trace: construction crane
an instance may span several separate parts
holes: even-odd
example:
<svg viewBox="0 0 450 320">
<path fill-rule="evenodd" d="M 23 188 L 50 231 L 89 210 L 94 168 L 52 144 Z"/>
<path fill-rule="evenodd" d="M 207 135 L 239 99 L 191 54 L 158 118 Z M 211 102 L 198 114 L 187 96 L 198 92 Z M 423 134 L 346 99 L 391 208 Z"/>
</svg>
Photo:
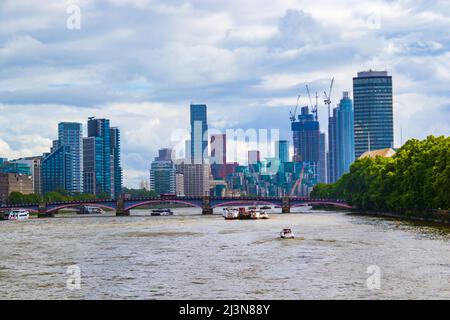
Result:
<svg viewBox="0 0 450 320">
<path fill-rule="evenodd" d="M 294 112 L 290 111 L 290 118 L 291 122 L 295 122 L 296 120 L 296 116 L 299 103 L 300 97 L 300 95 L 298 95 L 297 100 L 296 106 L 295 107 Z"/>
<path fill-rule="evenodd" d="M 331 95 L 334 82 L 334 76 L 331 81 L 331 82 L 328 94 L 324 91 L 324 102 L 328 107 L 328 118 L 332 117 L 331 116 L 331 108 L 330 110 L 331 102 Z"/>
<path fill-rule="evenodd" d="M 316 97 L 315 95 L 316 101 L 315 105 L 313 105 L 308 85 L 306 85 L 306 88 L 310 104 L 312 114 L 314 114 L 315 121 L 318 121 L 318 113 L 317 109 L 318 105 L 318 95 L 316 91 Z"/>
</svg>

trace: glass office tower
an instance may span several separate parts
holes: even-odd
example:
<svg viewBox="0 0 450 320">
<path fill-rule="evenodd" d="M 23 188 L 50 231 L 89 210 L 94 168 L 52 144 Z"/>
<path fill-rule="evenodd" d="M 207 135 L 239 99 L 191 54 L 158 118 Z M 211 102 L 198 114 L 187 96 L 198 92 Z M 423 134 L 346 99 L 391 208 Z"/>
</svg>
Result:
<svg viewBox="0 0 450 320">
<path fill-rule="evenodd" d="M 44 154 L 41 166 L 41 178 L 42 192 L 44 195 L 50 192 L 61 190 L 72 190 L 72 165 L 70 147 L 62 145 L 61 146 L 53 148 L 51 153 Z"/>
<path fill-rule="evenodd" d="M 207 132 L 208 128 L 207 121 L 207 106 L 203 104 L 198 105 L 190 104 L 190 113 L 191 135 L 191 159 L 192 163 L 197 164 L 202 164 L 207 156 L 208 142 Z"/>
<path fill-rule="evenodd" d="M 354 117 L 352 105 L 352 101 L 349 97 L 349 92 L 343 92 L 343 97 L 337 107 L 338 108 L 333 109 L 333 115 L 329 120 L 329 145 L 328 168 L 328 183 L 333 183 L 339 179 L 344 173 L 348 172 L 351 164 L 353 163 L 355 154 L 354 147 Z"/>
<path fill-rule="evenodd" d="M 111 175 L 111 197 L 114 199 L 120 196 L 122 192 L 122 169 L 121 164 L 120 141 L 120 130 L 117 128 L 110 128 L 110 155 L 111 171 L 110 169 Z"/>
<path fill-rule="evenodd" d="M 84 175 L 84 192 L 97 195 L 104 193 L 110 195 L 111 193 L 111 136 L 110 123 L 108 119 L 98 119 L 90 118 L 88 121 L 88 138 L 83 139 Z"/>
<path fill-rule="evenodd" d="M 289 162 L 289 141 L 285 140 L 275 141 L 276 147 L 275 145 L 276 157 L 280 162 L 281 163 Z"/>
<path fill-rule="evenodd" d="M 61 146 L 68 146 L 71 154 L 71 162 L 72 185 L 71 190 L 66 190 L 74 193 L 83 193 L 83 151 L 82 146 L 83 138 L 82 125 L 81 123 L 65 122 L 61 122 L 58 126 L 58 144 Z"/>
<path fill-rule="evenodd" d="M 393 147 L 393 109 L 392 86 L 392 77 L 387 75 L 387 71 L 370 71 L 358 72 L 357 77 L 353 78 L 354 106 L 354 124 L 355 156 L 356 160 L 364 151 L 381 149 Z"/>
</svg>

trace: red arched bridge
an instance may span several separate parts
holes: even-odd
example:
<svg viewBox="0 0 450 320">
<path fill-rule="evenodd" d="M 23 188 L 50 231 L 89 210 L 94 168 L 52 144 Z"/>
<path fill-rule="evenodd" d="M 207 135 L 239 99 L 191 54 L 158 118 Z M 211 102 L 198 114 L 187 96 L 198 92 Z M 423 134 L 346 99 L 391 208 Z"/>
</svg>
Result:
<svg viewBox="0 0 450 320">
<path fill-rule="evenodd" d="M 116 200 L 112 199 L 64 202 L 57 202 L 26 204 L 8 204 L 0 206 L 0 211 L 5 211 L 13 209 L 25 209 L 31 212 L 38 213 L 40 217 L 44 217 L 53 216 L 58 210 L 68 208 L 74 208 L 82 206 L 95 206 L 116 211 L 116 216 L 124 216 L 129 215 L 130 210 L 142 206 L 158 204 L 183 204 L 188 206 L 201 208 L 203 214 L 212 214 L 214 208 L 228 206 L 263 205 L 270 205 L 282 208 L 282 213 L 289 213 L 292 207 L 296 207 L 310 205 L 327 205 L 349 209 L 353 208 L 343 200 L 335 199 L 315 199 L 304 197 L 235 197 L 185 196 L 165 195 L 163 196 L 148 198 L 120 198 Z"/>
</svg>

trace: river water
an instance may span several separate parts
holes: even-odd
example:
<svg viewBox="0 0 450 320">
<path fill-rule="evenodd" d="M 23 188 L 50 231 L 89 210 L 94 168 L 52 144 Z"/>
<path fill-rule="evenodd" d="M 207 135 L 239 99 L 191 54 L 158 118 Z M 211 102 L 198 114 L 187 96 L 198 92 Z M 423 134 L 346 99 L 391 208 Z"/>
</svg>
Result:
<svg viewBox="0 0 450 320">
<path fill-rule="evenodd" d="M 448 230 L 427 226 L 419 226 L 405 222 L 345 214 L 341 212 L 306 211 L 300 214 L 273 214 L 269 220 L 247 221 L 226 221 L 219 215 L 201 217 L 195 209 L 175 209 L 175 215 L 170 217 L 150 217 L 147 210 L 132 211 L 132 217 L 73 217 L 0 222 L 0 298 L 5 299 L 355 299 L 450 299 L 450 234 Z M 67 268 L 74 265 L 81 269 L 81 289 L 69 290 L 66 283 L 68 278 Z M 281 240 L 278 236 L 280 229 L 291 226 L 297 237 L 293 240 Z M 379 290 L 376 279 L 369 288 L 366 280 L 377 276 L 379 270 Z"/>
</svg>

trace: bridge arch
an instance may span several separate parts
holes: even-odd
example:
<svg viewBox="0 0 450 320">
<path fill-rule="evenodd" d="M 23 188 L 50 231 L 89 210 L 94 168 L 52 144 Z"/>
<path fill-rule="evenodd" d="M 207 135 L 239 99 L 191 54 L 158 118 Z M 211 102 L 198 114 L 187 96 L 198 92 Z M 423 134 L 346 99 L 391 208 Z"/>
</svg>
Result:
<svg viewBox="0 0 450 320">
<path fill-rule="evenodd" d="M 71 203 L 67 204 L 61 204 L 57 206 L 48 208 L 48 206 L 46 212 L 49 213 L 50 213 L 63 209 L 67 208 L 71 208 L 81 206 L 92 206 L 99 207 L 105 209 L 112 210 L 116 210 L 116 208 L 112 206 L 104 205 L 106 204 L 96 203 Z M 48 205 L 51 206 L 51 204 Z"/>
<path fill-rule="evenodd" d="M 236 205 L 236 206 L 241 205 L 252 205 L 259 204 L 268 205 L 279 206 L 282 204 L 280 203 L 276 203 L 268 201 L 260 200 L 241 200 L 235 199 L 237 200 L 227 201 L 222 203 L 218 203 L 210 207 L 212 207 L 213 208 L 231 206 Z"/>
<path fill-rule="evenodd" d="M 125 207 L 125 210 L 131 210 L 138 207 L 151 204 L 155 204 L 172 203 L 178 203 L 187 205 L 191 207 L 194 207 L 202 209 L 202 206 L 198 204 L 192 202 L 180 200 L 164 199 L 159 199 L 155 200 L 146 200 L 141 202 L 135 203 L 127 207 Z"/>
<path fill-rule="evenodd" d="M 293 204 L 291 204 L 291 208 L 298 207 L 306 206 L 311 205 L 329 205 L 341 208 L 348 209 L 352 209 L 352 206 L 349 205 L 345 203 L 328 201 L 305 201 L 305 202 Z"/>
</svg>

